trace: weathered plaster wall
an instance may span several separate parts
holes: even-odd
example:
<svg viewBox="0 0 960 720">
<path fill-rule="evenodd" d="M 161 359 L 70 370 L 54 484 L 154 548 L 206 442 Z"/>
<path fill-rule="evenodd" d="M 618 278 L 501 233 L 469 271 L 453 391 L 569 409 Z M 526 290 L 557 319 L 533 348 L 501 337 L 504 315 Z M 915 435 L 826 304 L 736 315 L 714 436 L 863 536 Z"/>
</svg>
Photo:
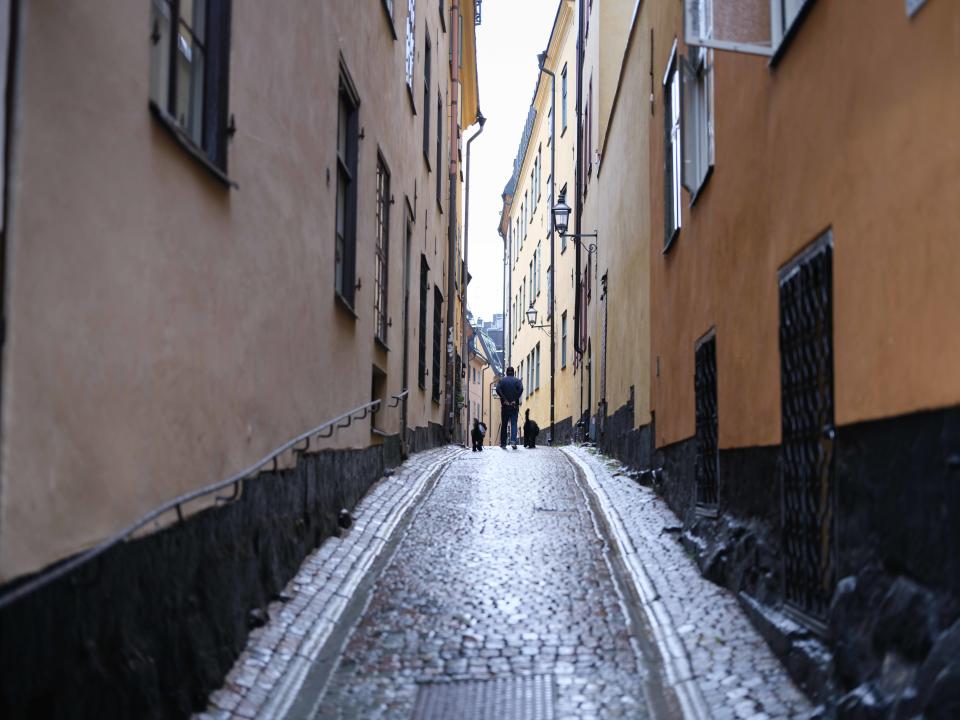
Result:
<svg viewBox="0 0 960 720">
<path fill-rule="evenodd" d="M 404 81 L 405 4 L 396 3 L 396 41 L 380 0 L 298 6 L 239 0 L 233 4 L 229 107 L 238 129 L 229 147 L 229 173 L 240 188 L 228 191 L 179 148 L 148 112 L 149 4 L 109 0 L 99 4 L 28 5 L 25 28 L 14 235 L 9 238 L 9 318 L 3 381 L 3 490 L 0 529 L 0 580 L 9 579 L 88 546 L 168 498 L 236 471 L 290 438 L 369 399 L 373 363 L 388 371 L 387 393 L 401 392 L 404 205 L 408 200 L 416 215 L 411 250 L 409 427 L 441 422 L 440 409 L 416 385 L 419 259 L 424 252 L 431 266 L 430 283 L 446 291 L 446 193 L 434 201 L 434 179 L 414 138 L 421 138 L 424 32 L 433 37 L 433 79 L 446 89 L 449 33 L 440 29 L 436 3 L 418 1 L 413 106 Z M 334 220 L 338 68 L 341 57 L 358 89 L 363 133 L 359 148 L 356 319 L 334 303 Z M 389 353 L 375 346 L 373 316 L 376 160 L 379 150 L 392 171 Z M 367 421 L 335 435 L 335 446 L 358 448 L 372 443 Z M 399 411 L 391 410 L 377 422 L 388 431 L 399 432 Z M 432 291 L 428 313 L 428 358 L 432 348 Z"/>
<path fill-rule="evenodd" d="M 670 253 L 661 257 L 660 242 L 653 242 L 653 357 L 660 359 L 660 377 L 653 380 L 659 446 L 694 434 L 693 346 L 711 326 L 717 326 L 719 437 L 722 448 L 779 443 L 780 423 L 777 269 L 829 227 L 834 237 L 834 315 L 836 423 L 842 425 L 960 403 L 960 334 L 951 331 L 960 301 L 960 286 L 955 281 L 960 249 L 953 240 L 960 215 L 952 179 L 960 175 L 960 136 L 954 131 L 960 104 L 956 68 L 960 58 L 960 7 L 953 3 L 930 3 L 911 20 L 901 5 L 856 1 L 814 3 L 790 45 L 772 69 L 764 58 L 716 52 L 716 167 L 693 209 L 684 202 L 683 227 Z M 663 3 L 663 23 L 657 23 L 654 76 L 658 80 L 655 127 L 663 127 L 662 79 L 673 35 L 681 32 L 680 3 Z M 651 238 L 662 238 L 662 182 L 652 182 Z M 650 177 L 662 177 L 662 133 L 653 132 Z"/>
</svg>

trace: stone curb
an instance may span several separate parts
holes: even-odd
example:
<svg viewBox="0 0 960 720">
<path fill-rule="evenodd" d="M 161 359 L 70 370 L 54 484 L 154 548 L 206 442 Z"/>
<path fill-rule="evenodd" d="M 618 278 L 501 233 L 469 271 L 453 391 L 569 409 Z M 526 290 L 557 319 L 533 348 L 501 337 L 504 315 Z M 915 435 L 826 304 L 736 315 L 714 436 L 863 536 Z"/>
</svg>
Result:
<svg viewBox="0 0 960 720">
<path fill-rule="evenodd" d="M 675 692 L 682 709 L 684 717 L 693 720 L 707 720 L 712 716 L 694 676 L 690 659 L 677 631 L 675 624 L 654 583 L 644 568 L 643 563 L 618 512 L 597 480 L 593 470 L 573 451 L 567 448 L 561 448 L 561 452 L 582 472 L 588 490 L 603 514 L 610 532 L 613 547 L 620 555 L 636 592 L 653 634 L 653 640 L 661 656 L 667 682 Z"/>
<path fill-rule="evenodd" d="M 449 446 L 413 457 L 398 469 L 395 476 L 381 479 L 357 505 L 353 528 L 346 537 L 338 542 L 325 541 L 304 563 L 285 591 L 295 597 L 264 629 L 277 636 L 277 650 L 264 650 L 252 636 L 245 651 L 225 680 L 224 688 L 212 694 L 209 709 L 194 718 L 283 718 L 289 711 L 303 686 L 309 671 L 332 634 L 364 577 L 396 533 L 407 513 L 441 470 L 465 450 Z M 270 664 L 288 654 L 286 665 L 267 689 L 245 674 L 248 666 L 267 667 L 268 661 L 251 663 L 262 654 L 270 654 Z M 297 586 L 305 584 L 304 575 L 320 569 L 330 568 L 328 580 L 311 595 Z M 300 623 L 299 614 L 314 616 Z"/>
</svg>

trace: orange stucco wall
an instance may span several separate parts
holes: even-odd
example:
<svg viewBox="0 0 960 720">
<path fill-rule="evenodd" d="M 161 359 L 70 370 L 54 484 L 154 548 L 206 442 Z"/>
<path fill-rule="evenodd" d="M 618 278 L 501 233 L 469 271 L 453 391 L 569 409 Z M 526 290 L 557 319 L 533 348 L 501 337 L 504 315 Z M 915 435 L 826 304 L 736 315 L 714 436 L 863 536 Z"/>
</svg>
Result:
<svg viewBox="0 0 960 720">
<path fill-rule="evenodd" d="M 834 314 L 836 423 L 845 424 L 960 403 L 960 339 L 956 316 L 960 303 L 960 242 L 960 132 L 960 3 L 931 2 L 912 20 L 906 17 L 902 3 L 875 3 L 870 0 L 816 1 L 779 61 L 771 68 L 765 58 L 716 51 L 716 166 L 693 209 L 684 191 L 683 229 L 670 252 L 663 256 L 663 180 L 652 183 L 652 239 L 653 368 L 651 377 L 659 446 L 688 437 L 694 433 L 693 343 L 716 325 L 720 443 L 722 448 L 777 443 L 780 433 L 777 269 L 829 227 L 834 235 Z M 680 13 L 670 7 L 658 23 L 654 71 L 658 92 L 651 144 L 651 178 L 663 178 L 662 79 L 674 33 L 680 35 Z"/>
</svg>

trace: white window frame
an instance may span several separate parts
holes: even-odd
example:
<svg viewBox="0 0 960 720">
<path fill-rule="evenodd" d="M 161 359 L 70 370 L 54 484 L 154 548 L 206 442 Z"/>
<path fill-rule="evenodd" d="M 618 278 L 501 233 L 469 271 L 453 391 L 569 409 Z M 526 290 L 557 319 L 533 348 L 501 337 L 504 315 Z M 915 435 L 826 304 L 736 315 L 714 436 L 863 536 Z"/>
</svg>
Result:
<svg viewBox="0 0 960 720">
<path fill-rule="evenodd" d="M 664 114 L 664 173 L 665 177 L 664 190 L 664 220 L 665 224 L 664 253 L 668 251 L 679 233 L 682 223 L 681 193 L 683 165 L 682 160 L 682 150 L 681 121 L 682 115 L 681 88 L 682 78 L 678 53 L 678 42 L 675 38 L 663 80 Z"/>
<path fill-rule="evenodd" d="M 715 160 L 714 105 L 713 50 L 701 47 L 689 47 L 690 57 L 680 57 L 682 98 L 681 103 L 681 128 L 683 167 L 682 183 L 690 193 L 692 206 L 711 175 Z"/>
</svg>

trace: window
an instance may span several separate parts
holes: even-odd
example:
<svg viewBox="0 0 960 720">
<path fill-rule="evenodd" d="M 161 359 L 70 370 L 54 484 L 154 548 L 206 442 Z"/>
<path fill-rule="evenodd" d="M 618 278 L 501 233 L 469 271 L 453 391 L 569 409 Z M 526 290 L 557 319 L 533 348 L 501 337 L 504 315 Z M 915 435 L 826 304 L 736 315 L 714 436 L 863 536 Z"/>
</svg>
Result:
<svg viewBox="0 0 960 720">
<path fill-rule="evenodd" d="M 567 247 L 567 235 L 565 234 L 560 237 L 561 254 L 565 251 Z M 567 184 L 565 183 L 561 188 L 560 192 L 560 196 L 567 198 Z M 551 206 L 553 204 L 551 201 Z"/>
<path fill-rule="evenodd" d="M 679 231 L 681 223 L 681 214 L 680 195 L 682 166 L 681 161 L 680 116 L 681 105 L 680 94 L 680 76 L 676 40 L 673 47 L 664 80 L 664 178 L 664 207 L 665 227 L 664 250 L 667 250 Z"/>
<path fill-rule="evenodd" d="M 536 179 L 535 192 L 538 203 L 541 195 L 542 163 L 542 145 L 538 146 L 538 151 L 536 165 Z"/>
<path fill-rule="evenodd" d="M 195 0 L 191 2 L 175 2 L 171 0 L 151 0 L 152 41 L 150 83 L 151 108 L 200 159 L 222 172 L 226 171 L 228 61 L 229 61 L 231 0 Z"/>
<path fill-rule="evenodd" d="M 540 386 L 541 346 L 538 342 L 535 349 L 535 385 L 538 390 Z"/>
<path fill-rule="evenodd" d="M 535 212 L 537 199 L 536 194 L 534 190 L 536 181 L 536 159 L 534 162 L 534 166 L 531 171 L 530 178 L 531 196 L 531 200 L 532 212 Z"/>
<path fill-rule="evenodd" d="M 428 279 L 429 273 L 429 267 L 425 255 L 421 254 L 420 279 L 419 331 L 418 340 L 418 381 L 420 389 L 425 389 L 427 369 L 426 364 L 427 312 L 427 306 L 430 288 Z"/>
<path fill-rule="evenodd" d="M 406 81 L 408 88 L 411 92 L 411 100 L 413 97 L 414 85 L 413 87 L 415 62 L 415 14 L 416 0 L 408 0 L 408 12 L 407 16 L 405 57 L 406 63 Z"/>
<path fill-rule="evenodd" d="M 389 242 L 390 182 L 390 173 L 382 156 L 378 155 L 377 172 L 377 211 L 375 294 L 375 327 L 376 337 L 386 344 L 387 338 L 387 301 Z"/>
<path fill-rule="evenodd" d="M 432 68 L 431 63 L 431 55 L 432 51 L 428 33 L 425 33 L 426 37 L 425 46 L 424 78 L 423 93 L 423 153 L 429 167 L 430 135 L 430 95 L 431 73 Z M 439 116 L 436 122 L 440 123 Z"/>
<path fill-rule="evenodd" d="M 442 110 L 442 100 L 438 91 L 437 106 L 437 123 L 436 146 L 436 200 L 438 207 L 442 210 L 442 180 L 443 172 L 441 171 L 442 149 L 442 139 L 443 123 L 441 122 Z"/>
<path fill-rule="evenodd" d="M 336 243 L 335 252 L 335 291 L 352 309 L 354 302 L 355 286 L 356 232 L 358 129 L 358 101 L 351 82 L 342 69 L 339 87 L 339 101 L 337 139 Z"/>
<path fill-rule="evenodd" d="M 592 162 L 593 156 L 592 143 L 593 139 L 592 126 L 592 75 L 589 81 L 584 122 L 585 141 L 584 146 L 585 151 L 584 164 L 588 178 L 592 173 Z"/>
<path fill-rule="evenodd" d="M 561 369 L 565 368 L 567 363 L 567 313 L 565 310 L 561 316 L 561 344 L 560 351 Z"/>
<path fill-rule="evenodd" d="M 568 83 L 567 64 L 565 64 L 561 73 L 561 132 L 565 131 L 567 127 L 567 107 Z"/>
<path fill-rule="evenodd" d="M 534 257 L 534 267 L 536 286 L 536 295 L 539 296 L 541 288 L 541 256 L 542 258 L 540 243 L 538 243 Z"/>
<path fill-rule="evenodd" d="M 441 368 L 443 343 L 442 316 L 443 296 L 438 286 L 434 286 L 434 316 L 433 339 L 432 398 L 435 402 L 439 402 L 441 395 Z"/>
<path fill-rule="evenodd" d="M 535 259 L 531 258 L 528 269 L 530 280 L 530 295 L 532 299 L 536 294 L 536 280 L 534 260 Z"/>
<path fill-rule="evenodd" d="M 682 82 L 683 146 L 683 183 L 694 199 L 709 176 L 714 160 L 713 95 L 713 51 L 705 48 L 690 48 L 690 59 L 681 58 L 683 78 Z"/>
</svg>

